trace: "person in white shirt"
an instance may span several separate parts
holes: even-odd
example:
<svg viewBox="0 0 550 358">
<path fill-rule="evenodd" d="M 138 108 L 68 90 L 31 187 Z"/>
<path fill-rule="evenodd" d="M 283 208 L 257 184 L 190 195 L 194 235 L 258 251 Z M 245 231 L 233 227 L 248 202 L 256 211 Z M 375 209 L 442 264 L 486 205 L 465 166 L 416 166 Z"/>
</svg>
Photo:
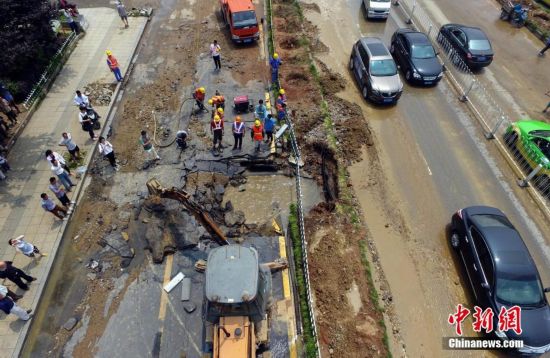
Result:
<svg viewBox="0 0 550 358">
<path fill-rule="evenodd" d="M 62 133 L 62 137 L 59 143 L 60 146 L 64 146 L 67 147 L 68 151 L 70 154 L 73 160 L 76 161 L 80 159 L 80 149 L 72 139 L 71 134 L 67 132 L 63 132 L 65 133 Z"/>
<path fill-rule="evenodd" d="M 74 99 L 74 103 L 79 107 L 83 104 L 87 107 L 91 105 L 87 96 L 81 93 L 81 91 L 77 90 Z"/>
<path fill-rule="evenodd" d="M 99 139 L 99 150 L 100 154 L 104 155 L 109 161 L 112 167 L 117 171 L 119 170 L 119 167 L 116 162 L 116 159 L 113 147 L 111 143 L 107 141 L 104 137 L 100 136 Z"/>
<path fill-rule="evenodd" d="M 63 157 L 63 156 L 58 153 L 51 150 L 48 150 L 45 152 L 46 160 L 50 163 L 54 160 L 58 161 L 62 168 L 66 170 L 69 175 L 71 174 L 70 169 L 66 164 L 66 162 Z"/>
<path fill-rule="evenodd" d="M 54 160 L 51 161 L 52 166 L 51 167 L 51 171 L 59 178 L 61 182 L 68 192 L 70 192 L 72 186 L 76 186 L 71 180 L 68 173 L 65 170 L 58 161 L 54 159 Z"/>
<path fill-rule="evenodd" d="M 210 51 L 215 64 L 215 69 L 220 70 L 221 68 L 221 55 L 220 57 L 221 52 L 221 48 L 217 42 L 217 40 L 214 40 L 212 44 L 210 46 Z"/>
<path fill-rule="evenodd" d="M 82 106 L 81 108 L 80 106 L 79 121 L 83 130 L 88 132 L 89 135 L 92 140 L 97 140 L 97 136 L 95 134 L 93 130 L 93 123 L 90 117 L 88 116 L 86 108 Z"/>
</svg>

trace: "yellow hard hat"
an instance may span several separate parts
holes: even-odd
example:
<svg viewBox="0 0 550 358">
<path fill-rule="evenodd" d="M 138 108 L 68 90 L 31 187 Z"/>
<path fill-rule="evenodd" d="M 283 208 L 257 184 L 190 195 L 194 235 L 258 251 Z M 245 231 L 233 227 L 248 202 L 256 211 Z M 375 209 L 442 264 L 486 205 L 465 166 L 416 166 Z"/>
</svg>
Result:
<svg viewBox="0 0 550 358">
<path fill-rule="evenodd" d="M 255 122 L 255 126 L 258 127 L 262 124 L 261 123 L 259 119 L 256 119 Z"/>
<path fill-rule="evenodd" d="M 217 112 L 221 114 L 225 113 L 224 112 L 223 107 L 222 109 L 221 107 L 217 109 Z"/>
<path fill-rule="evenodd" d="M 214 121 L 216 121 L 216 122 L 221 120 L 220 116 L 216 115 L 214 117 Z"/>
<path fill-rule="evenodd" d="M 273 56 L 274 59 L 278 59 L 278 57 L 279 57 L 277 53 L 274 53 Z"/>
<path fill-rule="evenodd" d="M 285 90 L 281 88 L 279 91 L 280 94 L 285 94 Z"/>
<path fill-rule="evenodd" d="M 110 50 L 106 50 L 105 52 L 107 56 L 113 55 L 112 54 L 112 52 Z"/>
<path fill-rule="evenodd" d="M 235 119 L 236 122 L 241 122 L 241 117 L 239 116 L 238 115 Z"/>
<path fill-rule="evenodd" d="M 204 93 L 205 93 L 205 88 L 204 87 L 200 87 L 199 90 L 199 92 Z"/>
<path fill-rule="evenodd" d="M 211 99 L 209 99 L 208 102 L 211 106 L 213 104 L 213 100 Z"/>
</svg>

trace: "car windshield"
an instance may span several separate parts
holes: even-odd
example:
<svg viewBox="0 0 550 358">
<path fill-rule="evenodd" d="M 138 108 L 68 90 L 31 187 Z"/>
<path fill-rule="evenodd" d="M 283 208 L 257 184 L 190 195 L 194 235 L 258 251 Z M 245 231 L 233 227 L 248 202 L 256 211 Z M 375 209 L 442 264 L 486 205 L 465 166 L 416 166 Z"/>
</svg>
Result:
<svg viewBox="0 0 550 358">
<path fill-rule="evenodd" d="M 490 50 L 491 48 L 491 46 L 488 40 L 483 40 L 480 39 L 476 40 L 470 40 L 469 43 L 469 49 L 472 50 Z"/>
<path fill-rule="evenodd" d="M 513 305 L 537 307 L 544 304 L 544 294 L 540 282 L 535 275 L 525 276 L 513 274 L 506 274 L 501 277 L 497 277 L 495 290 L 497 299 L 501 303 L 512 306 Z"/>
<path fill-rule="evenodd" d="M 544 138 L 537 137 L 533 137 L 533 142 L 541 151 L 546 158 L 550 159 L 550 142 Z"/>
<path fill-rule="evenodd" d="M 390 2 L 390 0 L 372 0 L 370 1 L 377 2 Z"/>
<path fill-rule="evenodd" d="M 385 60 L 370 60 L 370 73 L 374 76 L 392 76 L 397 74 L 397 68 L 393 59 L 389 59 Z"/>
<path fill-rule="evenodd" d="M 478 214 L 476 215 L 472 215 L 471 220 L 475 222 L 477 226 L 484 227 L 505 227 L 509 228 L 514 229 L 513 225 L 509 221 L 506 217 L 501 216 L 497 215 L 485 214 Z"/>
<path fill-rule="evenodd" d="M 411 54 L 412 58 L 421 59 L 426 59 L 435 57 L 435 52 L 432 46 L 430 45 L 413 45 L 411 50 Z"/>
<path fill-rule="evenodd" d="M 533 136 L 542 137 L 550 137 L 550 130 L 534 130 L 529 132 L 529 135 Z"/>
<path fill-rule="evenodd" d="M 256 15 L 254 11 L 240 11 L 242 12 L 237 12 L 232 14 L 233 22 L 233 26 L 236 27 L 240 27 L 253 26 L 257 24 Z"/>
</svg>

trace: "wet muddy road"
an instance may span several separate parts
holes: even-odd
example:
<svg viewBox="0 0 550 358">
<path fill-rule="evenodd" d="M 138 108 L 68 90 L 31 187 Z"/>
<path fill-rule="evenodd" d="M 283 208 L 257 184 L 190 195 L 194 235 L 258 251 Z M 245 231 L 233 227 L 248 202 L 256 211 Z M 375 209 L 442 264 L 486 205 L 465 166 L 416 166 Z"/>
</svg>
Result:
<svg viewBox="0 0 550 358">
<path fill-rule="evenodd" d="M 458 303 L 471 304 L 463 277 L 447 242 L 445 227 L 454 211 L 467 205 L 484 204 L 499 207 L 507 214 L 523 235 L 539 267 L 545 284 L 550 278 L 545 269 L 548 265 L 548 245 L 541 233 L 548 230 L 533 224 L 543 220 L 525 192 L 519 191 L 513 183 L 513 176 L 497 153 L 479 134 L 477 123 L 464 112 L 453 91 L 444 79 L 436 88 L 415 88 L 405 84 L 404 93 L 397 106 L 385 108 L 371 106 L 363 100 L 347 67 L 352 44 L 362 35 L 381 37 L 387 45 L 392 33 L 399 27 L 406 27 L 394 12 L 388 22 L 368 22 L 363 18 L 364 10 L 359 0 L 308 1 L 319 5 L 320 13 L 314 9 L 306 11 L 305 16 L 320 28 L 320 40 L 331 50 L 318 58 L 347 79 L 347 87 L 338 95 L 360 105 L 376 136 L 374 148 L 364 152 L 363 160 L 351 168 L 350 173 L 366 222 L 379 254 L 381 265 L 392 292 L 394 309 L 400 323 L 400 332 L 406 348 L 406 354 L 410 357 L 495 355 L 487 352 L 442 351 L 441 337 L 454 335 L 453 328 L 447 324 L 447 318 Z M 392 350 L 398 357 L 403 353 L 395 340 Z"/>
</svg>

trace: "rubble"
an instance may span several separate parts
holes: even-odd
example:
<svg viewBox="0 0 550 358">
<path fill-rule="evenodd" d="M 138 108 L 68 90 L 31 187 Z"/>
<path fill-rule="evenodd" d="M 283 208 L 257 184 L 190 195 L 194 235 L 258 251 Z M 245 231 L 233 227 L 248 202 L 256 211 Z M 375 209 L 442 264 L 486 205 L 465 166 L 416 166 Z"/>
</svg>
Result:
<svg viewBox="0 0 550 358">
<path fill-rule="evenodd" d="M 116 84 L 108 83 L 99 83 L 95 82 L 85 86 L 83 93 L 88 96 L 92 105 L 99 106 L 107 106 L 111 103 L 111 98 L 113 95 Z"/>
<path fill-rule="evenodd" d="M 78 319 L 74 317 L 70 317 L 63 326 L 64 329 L 68 331 L 70 331 L 75 327 L 78 322 Z"/>
<path fill-rule="evenodd" d="M 121 233 L 113 232 L 100 239 L 98 243 L 102 246 L 105 247 L 114 252 L 123 258 L 128 258 L 130 259 L 134 257 L 134 252 L 127 241 L 123 239 Z"/>
<path fill-rule="evenodd" d="M 224 217 L 225 223 L 228 227 L 231 227 L 244 224 L 245 220 L 245 216 L 243 212 L 239 210 L 235 211 L 230 211 L 226 213 Z"/>
</svg>

